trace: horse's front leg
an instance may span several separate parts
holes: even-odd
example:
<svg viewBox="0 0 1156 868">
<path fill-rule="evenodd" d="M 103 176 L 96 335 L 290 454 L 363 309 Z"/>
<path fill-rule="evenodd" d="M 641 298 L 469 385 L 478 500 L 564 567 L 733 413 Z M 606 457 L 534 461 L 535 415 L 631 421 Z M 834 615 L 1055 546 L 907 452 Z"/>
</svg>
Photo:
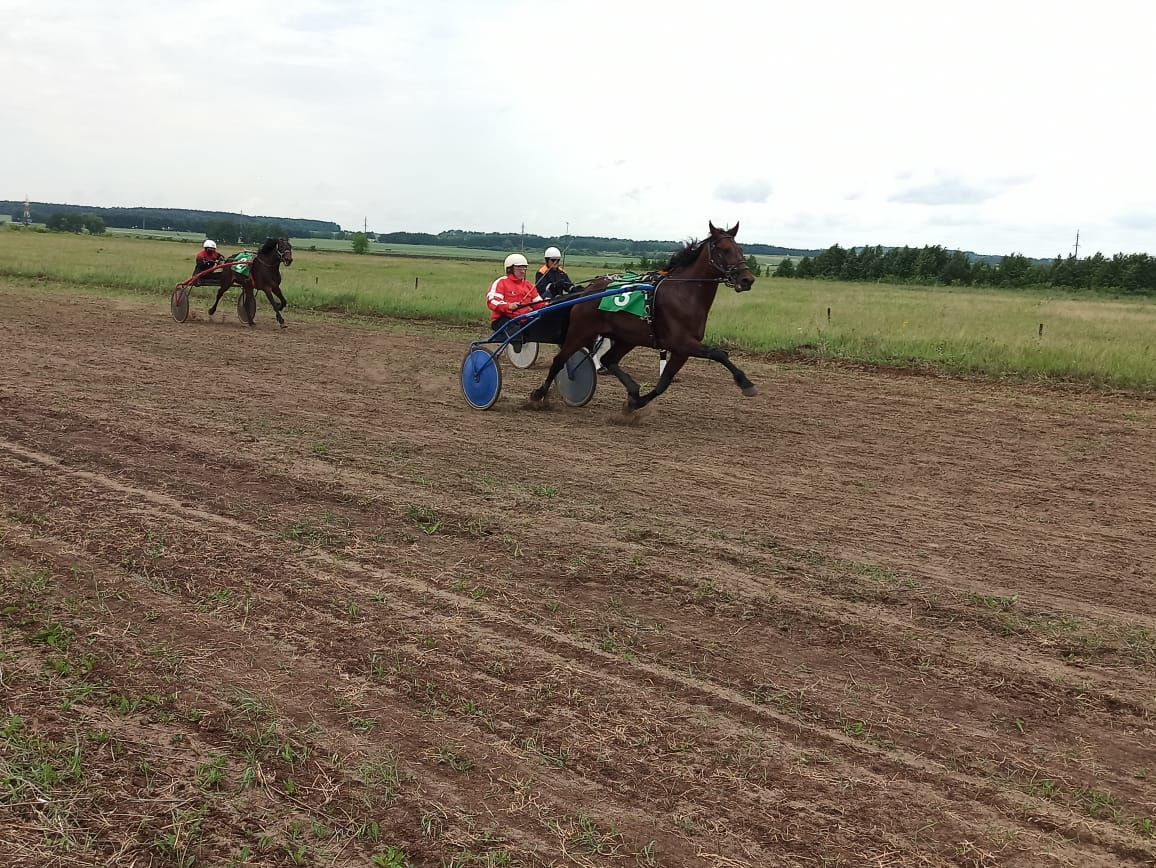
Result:
<svg viewBox="0 0 1156 868">
<path fill-rule="evenodd" d="M 720 348 L 707 346 L 700 343 L 697 347 L 687 354 L 693 357 L 708 359 L 720 363 L 730 371 L 735 382 L 744 396 L 753 397 L 758 395 L 758 389 L 750 380 L 744 372 L 731 361 L 728 354 Z M 671 366 L 669 362 L 666 371 L 670 370 Z"/>
<path fill-rule="evenodd" d="M 728 354 L 720 348 L 714 347 L 708 347 L 706 357 L 723 365 L 730 371 L 735 382 L 745 397 L 753 397 L 758 395 L 758 389 L 741 369 L 736 366 L 730 359 Z"/>
<path fill-rule="evenodd" d="M 281 309 L 285 306 L 283 298 L 280 306 L 274 296 L 274 290 L 279 295 L 279 290 L 262 287 L 263 290 L 271 306 L 274 311 L 276 320 L 281 328 L 286 328 L 287 325 L 281 314 Z"/>
</svg>

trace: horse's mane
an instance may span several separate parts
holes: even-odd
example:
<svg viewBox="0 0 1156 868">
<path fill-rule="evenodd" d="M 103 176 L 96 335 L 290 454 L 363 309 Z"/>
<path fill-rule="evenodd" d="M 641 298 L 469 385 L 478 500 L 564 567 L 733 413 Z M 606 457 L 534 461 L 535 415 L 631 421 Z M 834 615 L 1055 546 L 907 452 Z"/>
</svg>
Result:
<svg viewBox="0 0 1156 868">
<path fill-rule="evenodd" d="M 259 254 L 268 254 L 274 252 L 277 246 L 278 239 L 274 238 L 267 238 L 258 251 Z"/>
<path fill-rule="evenodd" d="M 687 267 L 693 264 L 697 258 L 705 241 L 700 241 L 692 239 L 683 244 L 682 248 L 675 252 L 671 257 L 664 270 L 669 272 L 679 268 Z"/>
</svg>

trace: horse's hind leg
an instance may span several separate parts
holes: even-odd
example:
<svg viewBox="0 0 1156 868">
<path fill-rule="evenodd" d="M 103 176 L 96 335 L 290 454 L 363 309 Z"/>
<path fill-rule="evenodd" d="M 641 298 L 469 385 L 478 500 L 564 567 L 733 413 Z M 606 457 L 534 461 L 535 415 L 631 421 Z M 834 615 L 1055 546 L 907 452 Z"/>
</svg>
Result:
<svg viewBox="0 0 1156 868">
<path fill-rule="evenodd" d="M 627 391 L 627 411 L 638 410 L 644 404 L 640 402 L 640 385 L 625 371 L 620 366 L 620 362 L 636 346 L 620 340 L 615 340 L 610 348 L 602 357 L 602 365 L 619 380 Z"/>
<path fill-rule="evenodd" d="M 549 392 L 550 387 L 557 376 L 562 370 L 568 357 L 576 350 L 577 346 L 572 347 L 567 353 L 567 345 L 563 345 L 553 360 L 542 385 L 530 393 L 530 401 L 537 403 L 545 400 Z"/>
<path fill-rule="evenodd" d="M 665 392 L 670 386 L 678 372 L 688 359 L 688 355 L 672 352 L 656 385 L 653 390 L 637 399 L 639 409 L 646 405 Z"/>
<path fill-rule="evenodd" d="M 254 287 L 247 283 L 242 286 L 242 301 L 246 317 L 246 324 L 251 327 L 255 326 L 255 318 L 249 315 L 249 311 L 255 310 L 256 304 Z"/>
<path fill-rule="evenodd" d="M 218 290 L 216 297 L 212 305 L 208 310 L 208 314 L 210 317 L 214 315 L 219 304 L 222 298 L 229 287 L 228 283 L 222 283 Z"/>
</svg>

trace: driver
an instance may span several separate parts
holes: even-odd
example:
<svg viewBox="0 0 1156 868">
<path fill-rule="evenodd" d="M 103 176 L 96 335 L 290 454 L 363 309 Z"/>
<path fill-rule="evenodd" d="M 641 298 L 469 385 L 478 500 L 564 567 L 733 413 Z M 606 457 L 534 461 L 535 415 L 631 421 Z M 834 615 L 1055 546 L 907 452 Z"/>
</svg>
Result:
<svg viewBox="0 0 1156 868">
<path fill-rule="evenodd" d="M 544 265 L 539 268 L 535 282 L 535 286 L 543 298 L 548 300 L 560 297 L 571 290 L 574 285 L 561 265 L 561 253 L 557 247 L 551 246 L 544 251 Z"/>
<path fill-rule="evenodd" d="M 223 261 L 224 257 L 217 249 L 216 242 L 210 239 L 206 239 L 203 244 L 202 250 L 198 252 L 196 256 L 195 273 L 206 270 Z"/>
<path fill-rule="evenodd" d="M 525 279 L 528 263 L 524 255 L 515 252 L 505 258 L 506 275 L 493 281 L 488 291 L 486 300 L 491 312 L 491 324 L 496 333 L 513 318 L 547 307 L 547 302 L 531 282 Z M 561 343 L 569 317 L 544 315 L 531 323 L 529 328 L 521 336 L 521 340 Z M 526 326 L 526 321 L 520 321 L 515 328 Z"/>
<path fill-rule="evenodd" d="M 487 294 L 487 305 L 492 312 L 491 321 L 494 328 L 498 328 L 511 318 L 545 306 L 546 302 L 532 283 L 525 279 L 528 263 L 523 254 L 515 253 L 505 257 L 505 276 L 497 279 L 492 283 Z"/>
</svg>

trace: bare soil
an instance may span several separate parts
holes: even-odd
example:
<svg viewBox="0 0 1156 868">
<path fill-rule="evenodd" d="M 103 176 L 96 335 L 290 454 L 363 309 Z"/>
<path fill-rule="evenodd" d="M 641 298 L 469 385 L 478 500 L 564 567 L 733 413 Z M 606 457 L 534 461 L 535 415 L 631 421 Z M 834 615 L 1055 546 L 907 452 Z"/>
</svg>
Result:
<svg viewBox="0 0 1156 868">
<path fill-rule="evenodd" d="M 290 329 L 278 331 L 264 305 L 252 330 L 229 313 L 209 322 L 199 299 L 189 323 L 174 324 L 162 302 L 91 297 L 5 285 L 0 298 L 0 865 L 710 865 L 1153 865 L 1156 861 L 1156 402 L 1147 397 L 735 358 L 762 390 L 745 399 L 719 366 L 693 361 L 651 411 L 623 425 L 621 387 L 605 379 L 590 406 L 530 411 L 523 401 L 545 371 L 505 369 L 504 394 L 491 412 L 471 411 L 458 393 L 458 367 L 472 334 L 434 325 L 290 316 Z M 627 364 L 643 380 L 655 377 L 655 354 L 638 353 Z"/>
</svg>

